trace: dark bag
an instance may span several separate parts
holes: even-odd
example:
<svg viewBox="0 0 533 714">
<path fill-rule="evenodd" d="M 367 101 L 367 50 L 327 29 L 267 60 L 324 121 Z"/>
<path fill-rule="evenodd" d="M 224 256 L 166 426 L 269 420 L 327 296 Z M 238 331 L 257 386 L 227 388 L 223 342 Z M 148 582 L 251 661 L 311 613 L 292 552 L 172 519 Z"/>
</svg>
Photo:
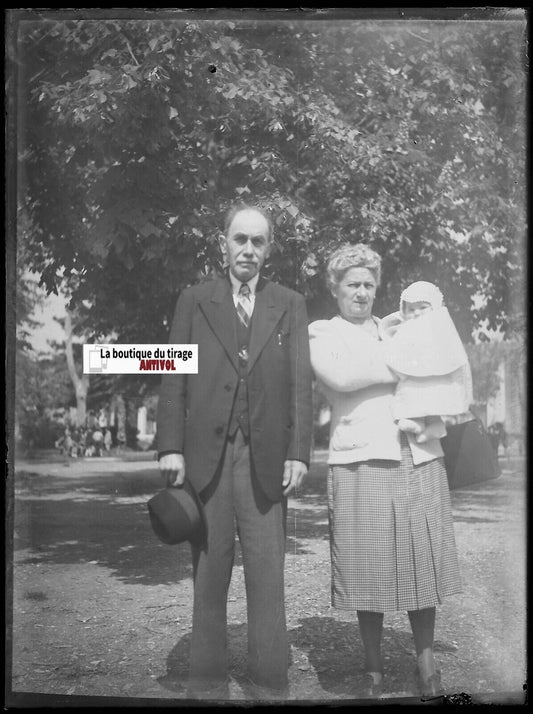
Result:
<svg viewBox="0 0 533 714">
<path fill-rule="evenodd" d="M 501 473 L 497 456 L 492 446 L 488 435 L 482 423 L 477 418 L 473 420 L 447 427 L 447 435 L 440 440 L 444 453 L 444 459 L 450 490 L 465 487 L 488 480 L 497 478 Z"/>
</svg>

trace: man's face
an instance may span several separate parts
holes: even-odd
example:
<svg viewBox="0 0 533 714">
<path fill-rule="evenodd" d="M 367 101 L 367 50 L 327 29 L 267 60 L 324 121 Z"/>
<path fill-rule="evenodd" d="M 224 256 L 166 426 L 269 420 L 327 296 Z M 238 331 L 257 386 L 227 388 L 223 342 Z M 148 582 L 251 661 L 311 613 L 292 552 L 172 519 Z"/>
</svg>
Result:
<svg viewBox="0 0 533 714">
<path fill-rule="evenodd" d="M 270 252 L 269 226 L 266 218 L 254 209 L 244 209 L 236 214 L 232 221 L 226 235 L 221 238 L 221 249 L 228 262 L 231 273 L 241 282 L 246 282 L 253 278 L 261 269 Z"/>
</svg>

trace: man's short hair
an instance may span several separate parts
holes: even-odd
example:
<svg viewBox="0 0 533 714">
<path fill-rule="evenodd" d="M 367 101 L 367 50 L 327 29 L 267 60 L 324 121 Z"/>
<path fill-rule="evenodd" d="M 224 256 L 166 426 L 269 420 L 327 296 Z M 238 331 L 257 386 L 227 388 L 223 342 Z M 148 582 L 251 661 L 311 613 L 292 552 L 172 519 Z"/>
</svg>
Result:
<svg viewBox="0 0 533 714">
<path fill-rule="evenodd" d="M 241 202 L 240 203 L 234 204 L 226 211 L 224 222 L 224 235 L 227 235 L 232 222 L 238 213 L 245 210 L 252 210 L 257 212 L 264 217 L 268 225 L 268 237 L 271 242 L 273 238 L 273 225 L 271 217 L 266 209 L 260 206 L 248 204 Z"/>
</svg>

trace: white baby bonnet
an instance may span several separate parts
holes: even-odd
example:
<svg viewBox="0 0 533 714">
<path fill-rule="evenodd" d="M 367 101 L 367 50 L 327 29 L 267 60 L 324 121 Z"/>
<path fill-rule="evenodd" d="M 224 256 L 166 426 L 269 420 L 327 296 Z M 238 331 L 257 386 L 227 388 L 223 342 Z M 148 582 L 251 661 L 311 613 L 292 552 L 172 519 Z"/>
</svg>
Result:
<svg viewBox="0 0 533 714">
<path fill-rule="evenodd" d="M 467 355 L 447 309 L 443 304 L 443 295 L 437 286 L 427 281 L 418 281 L 411 284 L 400 294 L 400 311 L 384 317 L 381 323 L 382 332 L 390 339 L 385 340 L 385 358 L 388 366 L 400 375 L 419 377 L 435 376 L 449 374 L 468 363 Z M 404 302 L 422 302 L 429 302 L 433 309 L 423 313 L 415 319 L 406 321 L 402 319 L 401 308 Z"/>
<path fill-rule="evenodd" d="M 442 293 L 437 286 L 430 282 L 426 281 L 416 281 L 408 286 L 401 294 L 400 299 L 400 312 L 402 312 L 402 304 L 405 302 L 409 303 L 422 302 L 428 302 L 434 310 L 442 306 L 444 302 Z"/>
</svg>

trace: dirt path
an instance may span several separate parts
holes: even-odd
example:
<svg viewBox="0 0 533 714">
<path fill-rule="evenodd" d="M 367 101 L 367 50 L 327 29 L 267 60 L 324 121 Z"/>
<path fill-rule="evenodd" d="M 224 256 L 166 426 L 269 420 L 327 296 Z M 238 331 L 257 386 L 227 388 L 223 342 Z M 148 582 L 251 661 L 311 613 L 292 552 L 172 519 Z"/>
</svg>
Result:
<svg viewBox="0 0 533 714">
<path fill-rule="evenodd" d="M 190 554 L 187 545 L 171 547 L 160 544 L 150 529 L 145 502 L 161 486 L 154 463 L 88 460 L 66 464 L 19 463 L 16 476 L 14 567 L 12 692 L 166 699 L 183 699 L 190 634 L 192 593 Z M 497 481 L 453 494 L 455 528 L 465 592 L 445 602 L 438 612 L 436 652 L 446 688 L 452 692 L 483 696 L 490 701 L 520 695 L 525 678 L 525 495 L 523 467 L 514 461 Z M 313 701 L 349 700 L 360 695 L 363 658 L 355 615 L 330 608 L 329 549 L 325 489 L 325 463 L 316 462 L 299 498 L 289 502 L 286 572 L 286 599 L 291 656 L 290 677 L 291 699 Z M 414 660 L 412 638 L 405 612 L 385 617 L 386 695 L 392 697 L 412 696 Z M 239 552 L 229 593 L 228 624 L 232 700 L 245 699 L 246 606 L 242 566 Z"/>
</svg>

